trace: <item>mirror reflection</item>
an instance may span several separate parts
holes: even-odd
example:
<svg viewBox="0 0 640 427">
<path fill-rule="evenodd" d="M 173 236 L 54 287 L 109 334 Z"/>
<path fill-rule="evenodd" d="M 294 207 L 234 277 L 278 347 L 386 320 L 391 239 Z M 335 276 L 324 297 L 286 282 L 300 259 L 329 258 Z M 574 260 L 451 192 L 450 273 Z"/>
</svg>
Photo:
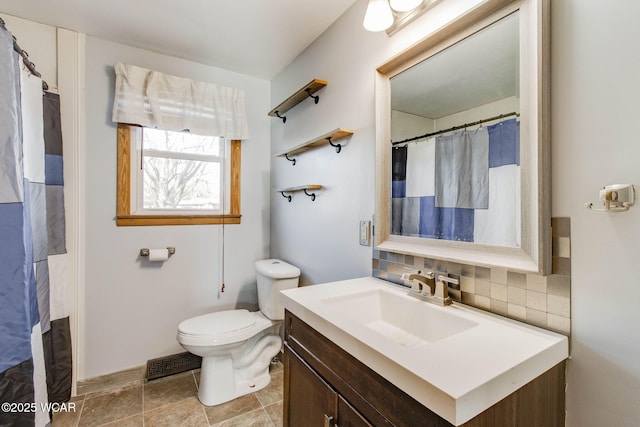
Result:
<svg viewBox="0 0 640 427">
<path fill-rule="evenodd" d="M 391 95 L 392 184 L 391 189 L 391 234 L 396 235 L 458 241 L 519 248 L 522 244 L 521 227 L 520 130 L 519 121 L 520 103 L 519 76 L 520 70 L 518 12 L 514 13 L 395 76 L 390 79 Z"/>
</svg>

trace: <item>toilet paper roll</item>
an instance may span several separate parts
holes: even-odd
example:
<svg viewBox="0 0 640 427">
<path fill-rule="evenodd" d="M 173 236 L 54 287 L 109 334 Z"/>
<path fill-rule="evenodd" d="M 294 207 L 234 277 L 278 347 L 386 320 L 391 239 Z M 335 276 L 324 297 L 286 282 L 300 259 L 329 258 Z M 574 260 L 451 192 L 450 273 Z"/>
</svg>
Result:
<svg viewBox="0 0 640 427">
<path fill-rule="evenodd" d="M 165 261 L 167 260 L 169 256 L 168 249 L 164 248 L 165 249 L 150 249 L 149 252 L 149 261 L 154 262 L 160 262 Z"/>
</svg>

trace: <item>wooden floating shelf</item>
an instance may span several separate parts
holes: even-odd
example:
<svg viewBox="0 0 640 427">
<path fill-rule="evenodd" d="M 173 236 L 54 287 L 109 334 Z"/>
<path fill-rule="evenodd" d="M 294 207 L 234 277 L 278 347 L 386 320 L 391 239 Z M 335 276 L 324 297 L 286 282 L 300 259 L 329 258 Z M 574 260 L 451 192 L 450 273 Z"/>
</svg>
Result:
<svg viewBox="0 0 640 427">
<path fill-rule="evenodd" d="M 301 153 L 330 143 L 334 146 L 336 146 L 337 152 L 340 152 L 341 144 L 334 144 L 335 142 L 350 136 L 353 134 L 353 131 L 347 129 L 339 128 L 330 132 L 287 150 L 276 155 L 276 157 L 286 157 Z"/>
<path fill-rule="evenodd" d="M 308 190 L 320 190 L 324 187 L 322 185 L 312 184 L 300 186 L 286 188 L 281 190 L 275 190 L 281 193 L 283 197 L 287 198 L 290 203 L 292 199 L 291 194 L 287 195 L 284 193 L 290 193 L 302 191 L 314 201 L 316 197 L 315 193 L 309 193 Z"/>
<path fill-rule="evenodd" d="M 306 190 L 319 190 L 323 188 L 323 185 L 310 184 L 309 185 L 305 185 L 301 186 L 291 187 L 280 190 L 276 190 L 279 192 L 294 192 Z"/>
<path fill-rule="evenodd" d="M 316 92 L 324 87 L 328 84 L 326 81 L 318 79 L 314 79 L 278 105 L 268 113 L 268 116 L 281 118 L 286 123 L 286 117 L 282 117 L 282 115 L 306 99 L 310 97 L 314 98 L 317 105 L 319 96 L 311 96 Z"/>
</svg>

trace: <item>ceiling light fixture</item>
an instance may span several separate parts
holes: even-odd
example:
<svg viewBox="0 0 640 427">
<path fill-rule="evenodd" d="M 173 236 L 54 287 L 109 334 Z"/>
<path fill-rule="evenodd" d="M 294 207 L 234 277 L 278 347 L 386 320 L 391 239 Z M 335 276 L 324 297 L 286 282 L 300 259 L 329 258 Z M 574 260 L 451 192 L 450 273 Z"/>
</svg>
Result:
<svg viewBox="0 0 640 427">
<path fill-rule="evenodd" d="M 408 12 L 416 8 L 422 4 L 424 0 L 369 0 L 363 23 L 364 28 L 373 32 L 382 31 L 391 27 L 394 22 L 394 15 L 392 9 L 400 13 Z"/>
<path fill-rule="evenodd" d="M 363 23 L 364 28 L 373 32 L 382 31 L 390 27 L 394 20 L 393 14 L 388 2 L 388 0 L 369 0 L 369 3 L 365 15 Z"/>
</svg>

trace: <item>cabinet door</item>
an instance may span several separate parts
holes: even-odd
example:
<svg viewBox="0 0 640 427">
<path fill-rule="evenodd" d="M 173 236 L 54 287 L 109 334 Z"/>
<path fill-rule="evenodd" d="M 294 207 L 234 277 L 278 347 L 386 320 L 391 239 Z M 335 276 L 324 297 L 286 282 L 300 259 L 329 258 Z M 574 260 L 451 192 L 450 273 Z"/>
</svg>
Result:
<svg viewBox="0 0 640 427">
<path fill-rule="evenodd" d="M 284 427 L 333 427 L 337 412 L 337 393 L 294 352 L 285 345 L 284 360 L 285 377 L 284 390 Z"/>
<path fill-rule="evenodd" d="M 341 396 L 338 396 L 338 420 L 335 427 L 374 427 L 366 419 Z"/>
</svg>

